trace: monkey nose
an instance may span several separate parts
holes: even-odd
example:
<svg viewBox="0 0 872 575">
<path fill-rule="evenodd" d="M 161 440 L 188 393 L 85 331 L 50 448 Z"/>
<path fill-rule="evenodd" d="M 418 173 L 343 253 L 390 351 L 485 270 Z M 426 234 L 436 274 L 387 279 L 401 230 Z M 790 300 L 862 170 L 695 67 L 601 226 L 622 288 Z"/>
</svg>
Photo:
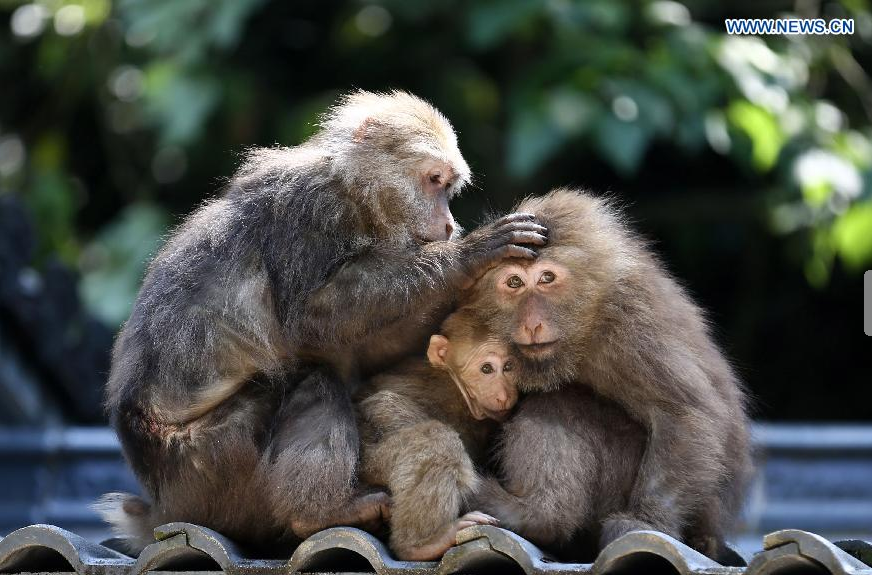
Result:
<svg viewBox="0 0 872 575">
<path fill-rule="evenodd" d="M 451 222 L 449 222 L 445 224 L 446 239 L 450 239 L 455 229 L 455 225 Z"/>
</svg>

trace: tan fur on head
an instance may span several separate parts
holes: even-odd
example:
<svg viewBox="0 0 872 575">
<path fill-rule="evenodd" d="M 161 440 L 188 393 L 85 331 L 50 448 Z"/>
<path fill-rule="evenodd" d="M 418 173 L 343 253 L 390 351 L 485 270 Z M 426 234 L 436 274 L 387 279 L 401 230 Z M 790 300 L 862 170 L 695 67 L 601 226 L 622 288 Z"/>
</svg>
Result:
<svg viewBox="0 0 872 575">
<path fill-rule="evenodd" d="M 336 164 L 345 167 L 358 164 L 365 170 L 374 165 L 380 165 L 379 158 L 392 158 L 392 165 L 402 165 L 408 161 L 417 162 L 427 157 L 452 165 L 457 172 L 457 191 L 471 179 L 471 172 L 459 149 L 455 133 L 449 121 L 434 107 L 422 99 L 403 91 L 396 90 L 385 93 L 377 93 L 360 90 L 345 96 L 323 116 L 320 122 L 324 142 L 333 153 L 343 159 Z M 365 173 L 359 173 L 354 175 L 364 182 L 369 179 Z"/>
</svg>

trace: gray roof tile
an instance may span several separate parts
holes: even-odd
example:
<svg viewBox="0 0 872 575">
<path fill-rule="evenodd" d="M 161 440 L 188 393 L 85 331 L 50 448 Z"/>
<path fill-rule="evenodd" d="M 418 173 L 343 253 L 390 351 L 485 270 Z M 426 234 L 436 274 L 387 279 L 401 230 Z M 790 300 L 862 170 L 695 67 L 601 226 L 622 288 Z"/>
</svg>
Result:
<svg viewBox="0 0 872 575">
<path fill-rule="evenodd" d="M 645 531 L 631 533 L 617 540 L 603 550 L 593 564 L 569 564 L 554 561 L 532 543 L 511 532 L 492 526 L 475 526 L 460 532 L 458 545 L 448 551 L 440 562 L 407 562 L 394 560 L 383 543 L 368 533 L 354 528 L 338 527 L 317 533 L 302 543 L 288 560 L 267 560 L 245 557 L 233 542 L 212 530 L 187 523 L 172 523 L 155 529 L 156 541 L 135 558 L 88 541 L 73 533 L 51 525 L 33 525 L 19 529 L 0 541 L 0 573 L 74 572 L 80 575 L 140 575 L 151 571 L 222 572 L 231 575 L 283 575 L 295 572 L 374 572 L 380 575 L 452 575 L 456 573 L 523 573 L 527 575 L 600 575 L 632 573 L 672 573 L 682 575 L 765 575 L 781 573 L 830 573 L 836 575 L 871 575 L 872 544 L 858 540 L 832 543 L 815 534 L 798 530 L 777 531 L 764 537 L 762 551 L 756 554 L 746 568 L 719 565 L 673 538 L 659 532 Z"/>
</svg>

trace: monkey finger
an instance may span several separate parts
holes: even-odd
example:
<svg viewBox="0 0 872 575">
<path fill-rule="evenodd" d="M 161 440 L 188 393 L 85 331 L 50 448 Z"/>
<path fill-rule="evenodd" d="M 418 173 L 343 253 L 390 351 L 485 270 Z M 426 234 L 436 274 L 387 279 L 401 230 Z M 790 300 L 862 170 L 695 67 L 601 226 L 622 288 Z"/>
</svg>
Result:
<svg viewBox="0 0 872 575">
<path fill-rule="evenodd" d="M 500 218 L 495 222 L 498 226 L 506 223 L 522 221 L 532 221 L 536 219 L 535 214 L 519 212 L 515 213 L 509 214 Z"/>
<path fill-rule="evenodd" d="M 464 520 L 471 520 L 479 524 L 484 524 L 495 525 L 499 523 L 498 519 L 485 513 L 478 511 L 473 511 L 464 515 L 461 519 Z"/>
<path fill-rule="evenodd" d="M 547 236 L 548 231 L 546 227 L 533 222 L 509 222 L 498 227 L 497 231 L 501 233 L 522 232 L 531 232 Z"/>
<path fill-rule="evenodd" d="M 511 258 L 513 257 L 532 260 L 538 257 L 538 253 L 531 249 L 517 245 L 509 244 L 499 250 L 499 255 L 503 258 Z"/>
<path fill-rule="evenodd" d="M 531 244 L 541 246 L 547 245 L 547 237 L 535 232 L 523 231 L 514 231 L 509 233 L 509 241 L 514 244 Z"/>
<path fill-rule="evenodd" d="M 502 230 L 531 231 L 546 234 L 548 228 L 535 221 L 511 221 L 502 223 L 498 227 Z"/>
</svg>

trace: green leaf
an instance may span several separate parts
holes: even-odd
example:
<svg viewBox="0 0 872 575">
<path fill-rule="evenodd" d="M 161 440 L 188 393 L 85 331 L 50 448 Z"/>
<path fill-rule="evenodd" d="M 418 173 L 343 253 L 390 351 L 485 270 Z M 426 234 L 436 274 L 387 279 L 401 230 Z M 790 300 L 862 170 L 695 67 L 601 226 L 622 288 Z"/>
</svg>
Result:
<svg viewBox="0 0 872 575">
<path fill-rule="evenodd" d="M 651 137 L 650 131 L 639 122 L 624 122 L 610 113 L 603 116 L 597 124 L 594 133 L 594 144 L 600 155 L 616 169 L 621 174 L 627 176 L 634 174 L 639 167 Z"/>
<path fill-rule="evenodd" d="M 819 207 L 823 205 L 831 195 L 833 190 L 831 184 L 827 181 L 821 180 L 816 182 L 810 183 L 802 186 L 802 194 L 805 201 L 810 205 L 814 207 Z"/>
<path fill-rule="evenodd" d="M 166 230 L 169 222 L 166 214 L 161 208 L 147 203 L 137 203 L 129 206 L 122 211 L 117 218 L 105 226 L 85 249 L 82 257 L 83 265 L 80 293 L 87 308 L 96 316 L 110 325 L 117 326 L 127 318 L 148 262 L 157 250 L 161 242 L 161 236 Z"/>
<path fill-rule="evenodd" d="M 780 128 L 777 120 L 770 111 L 743 100 L 732 102 L 727 110 L 727 116 L 730 123 L 748 136 L 752 144 L 752 161 L 755 168 L 763 172 L 769 171 L 775 164 L 785 141 L 785 137 Z"/>
<path fill-rule="evenodd" d="M 541 12 L 543 5 L 536 0 L 507 0 L 500 2 L 480 2 L 472 4 L 469 13 L 469 38 L 472 45 L 477 48 L 482 49 L 492 47 L 503 40 L 519 27 L 527 23 L 532 17 Z"/>
<path fill-rule="evenodd" d="M 187 144 L 196 139 L 201 133 L 207 119 L 217 105 L 222 94 L 222 89 L 216 78 L 205 74 L 195 74 L 187 72 L 168 62 L 158 62 L 145 69 L 145 93 L 147 113 L 160 130 L 162 143 Z"/>
<path fill-rule="evenodd" d="M 853 205 L 835 221 L 832 231 L 832 237 L 838 254 L 848 267 L 855 270 L 863 270 L 868 263 L 872 262 L 872 200 Z"/>
<path fill-rule="evenodd" d="M 564 142 L 563 133 L 555 127 L 551 119 L 548 109 L 543 106 L 536 107 L 522 107 L 512 119 L 509 134 L 508 153 L 509 171 L 514 175 L 521 177 L 529 176 L 545 161 L 561 148 Z"/>
</svg>

